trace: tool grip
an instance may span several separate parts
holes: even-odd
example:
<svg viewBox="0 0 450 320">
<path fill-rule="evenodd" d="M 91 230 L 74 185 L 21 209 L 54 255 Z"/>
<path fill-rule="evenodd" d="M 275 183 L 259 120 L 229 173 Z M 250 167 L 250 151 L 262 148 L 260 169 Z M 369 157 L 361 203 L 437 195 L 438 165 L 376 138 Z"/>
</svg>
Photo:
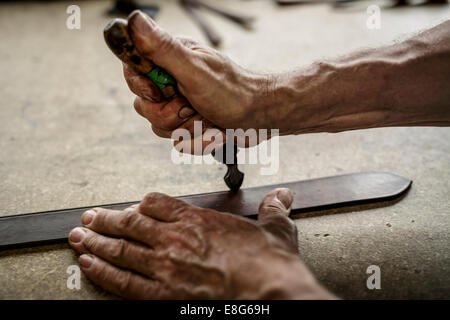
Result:
<svg viewBox="0 0 450 320">
<path fill-rule="evenodd" d="M 176 81 L 168 72 L 156 65 L 150 60 L 142 57 L 135 47 L 128 31 L 128 24 L 127 20 L 121 19 L 114 19 L 104 28 L 104 37 L 108 46 L 115 55 L 121 60 L 132 67 L 136 71 L 147 76 L 162 92 L 164 98 L 168 100 L 177 94 Z"/>
<path fill-rule="evenodd" d="M 168 100 L 180 94 L 176 88 L 176 80 L 165 70 L 159 67 L 155 66 L 148 74 L 146 74 L 149 79 L 160 89 L 165 99 Z"/>
<path fill-rule="evenodd" d="M 168 100 L 180 94 L 177 89 L 176 80 L 165 70 L 157 66 L 151 61 L 141 56 L 135 47 L 128 31 L 128 24 L 127 20 L 121 19 L 114 19 L 104 28 L 104 37 L 108 46 L 118 58 L 129 65 L 138 72 L 147 76 L 161 91 L 165 99 Z M 235 147 L 233 151 L 233 158 L 234 160 L 232 164 L 227 163 L 229 158 L 224 156 L 225 152 L 222 151 L 223 155 L 218 157 L 219 161 L 227 165 L 228 169 L 227 173 L 224 178 L 226 183 L 233 192 L 239 190 L 243 180 L 243 174 L 237 169 L 237 148 Z M 226 143 L 221 150 L 226 150 Z"/>
</svg>

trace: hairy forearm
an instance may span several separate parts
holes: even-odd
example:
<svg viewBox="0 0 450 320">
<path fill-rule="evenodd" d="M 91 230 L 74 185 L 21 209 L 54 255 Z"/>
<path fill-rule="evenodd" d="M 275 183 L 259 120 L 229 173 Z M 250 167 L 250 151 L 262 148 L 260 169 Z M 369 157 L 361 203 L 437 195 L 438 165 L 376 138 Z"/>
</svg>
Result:
<svg viewBox="0 0 450 320">
<path fill-rule="evenodd" d="M 362 51 L 339 59 L 319 62 L 291 73 L 276 76 L 271 93 L 274 99 L 271 108 L 276 108 L 279 115 L 286 120 L 280 123 L 282 133 L 336 132 L 357 129 L 393 126 L 450 126 L 450 20 L 411 39 L 387 47 Z"/>
</svg>

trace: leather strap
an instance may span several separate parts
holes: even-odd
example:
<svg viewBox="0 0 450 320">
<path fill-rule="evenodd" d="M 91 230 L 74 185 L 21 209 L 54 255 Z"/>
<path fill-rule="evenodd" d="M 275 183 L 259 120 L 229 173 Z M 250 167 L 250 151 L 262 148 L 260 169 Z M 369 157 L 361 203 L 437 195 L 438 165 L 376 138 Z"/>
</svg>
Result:
<svg viewBox="0 0 450 320">
<path fill-rule="evenodd" d="M 214 209 L 218 211 L 227 212 L 249 217 L 256 217 L 260 203 L 266 194 L 276 188 L 285 187 L 291 189 L 294 194 L 294 199 L 290 215 L 345 206 L 394 199 L 406 191 L 413 181 L 387 172 L 367 172 L 351 174 L 301 181 L 242 189 L 235 193 L 227 191 L 181 196 L 177 198 L 199 207 Z M 94 207 L 102 207 L 117 210 L 121 210 L 139 202 L 128 202 L 123 203 L 32 213 L 0 217 L 0 249 L 4 249 L 61 242 L 65 242 L 71 229 L 81 225 L 81 216 L 84 211 Z"/>
</svg>

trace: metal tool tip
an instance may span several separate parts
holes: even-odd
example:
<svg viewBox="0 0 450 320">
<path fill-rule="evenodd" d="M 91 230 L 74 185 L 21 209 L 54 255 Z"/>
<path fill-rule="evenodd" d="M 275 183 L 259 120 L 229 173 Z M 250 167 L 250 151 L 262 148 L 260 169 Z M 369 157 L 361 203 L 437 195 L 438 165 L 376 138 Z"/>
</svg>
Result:
<svg viewBox="0 0 450 320">
<path fill-rule="evenodd" d="M 244 178 L 244 174 L 238 169 L 237 165 L 227 165 L 228 170 L 224 177 L 224 181 L 231 191 L 235 192 L 239 190 L 243 182 Z"/>
</svg>

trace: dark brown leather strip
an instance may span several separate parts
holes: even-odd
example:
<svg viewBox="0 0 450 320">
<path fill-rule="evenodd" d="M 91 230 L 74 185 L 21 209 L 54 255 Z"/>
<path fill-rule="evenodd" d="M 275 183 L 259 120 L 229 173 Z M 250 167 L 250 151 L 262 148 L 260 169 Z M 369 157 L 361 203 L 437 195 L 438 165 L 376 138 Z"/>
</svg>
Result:
<svg viewBox="0 0 450 320">
<path fill-rule="evenodd" d="M 408 189 L 413 181 L 387 172 L 367 172 L 322 178 L 281 184 L 242 189 L 236 193 L 228 191 L 182 196 L 178 198 L 196 206 L 214 209 L 220 211 L 251 217 L 256 215 L 261 201 L 267 193 L 276 188 L 284 187 L 289 188 L 294 192 L 294 198 L 291 214 L 296 214 L 345 206 L 392 199 L 399 196 Z M 122 203 L 51 211 L 0 217 L 0 249 L 46 244 L 65 241 L 71 229 L 81 225 L 80 218 L 83 212 L 94 207 L 101 207 L 120 210 L 138 202 Z"/>
</svg>

